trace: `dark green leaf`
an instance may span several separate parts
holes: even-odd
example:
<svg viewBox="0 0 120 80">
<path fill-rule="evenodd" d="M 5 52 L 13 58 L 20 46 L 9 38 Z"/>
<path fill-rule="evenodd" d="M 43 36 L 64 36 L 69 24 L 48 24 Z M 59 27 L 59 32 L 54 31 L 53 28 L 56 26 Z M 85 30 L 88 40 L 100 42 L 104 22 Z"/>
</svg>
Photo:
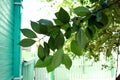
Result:
<svg viewBox="0 0 120 80">
<path fill-rule="evenodd" d="M 65 37 L 68 39 L 71 35 L 72 31 L 71 32 L 71 28 L 68 28 L 65 33 Z"/>
<path fill-rule="evenodd" d="M 90 14 L 90 12 L 88 8 L 81 6 L 79 7 L 78 7 L 74 9 L 74 13 L 78 16 L 88 16 L 86 15 Z"/>
<path fill-rule="evenodd" d="M 59 12 L 55 13 L 56 16 L 58 20 L 59 20 L 63 23 L 68 23 L 70 21 L 70 17 L 68 13 L 67 14 L 67 10 L 66 12 L 63 8 L 60 8 Z"/>
<path fill-rule="evenodd" d="M 110 57 L 112 55 L 111 50 L 112 52 L 112 47 L 108 49 L 107 48 L 106 57 Z"/>
<path fill-rule="evenodd" d="M 89 26 L 87 27 L 85 32 L 87 37 L 90 39 L 95 39 L 97 36 L 97 32 L 98 32 L 95 26 L 93 25 L 94 26 Z"/>
<path fill-rule="evenodd" d="M 39 44 L 38 51 L 38 57 L 43 61 L 45 57 L 44 48 L 40 45 Z"/>
<path fill-rule="evenodd" d="M 72 65 L 72 61 L 68 55 L 66 54 L 63 55 L 63 59 L 62 63 L 64 64 L 67 69 L 70 69 Z"/>
<path fill-rule="evenodd" d="M 52 37 L 51 36 L 48 42 L 48 46 L 49 44 L 50 49 L 54 51 L 56 49 L 55 44 L 55 39 Z"/>
<path fill-rule="evenodd" d="M 45 41 L 44 44 L 44 52 L 46 56 L 48 56 L 50 52 L 49 46 Z"/>
<path fill-rule="evenodd" d="M 61 64 L 63 59 L 63 55 L 64 53 L 62 49 L 57 50 L 54 54 L 52 59 L 52 63 L 48 66 L 47 65 L 47 70 L 48 72 L 52 71 L 59 66 L 61 65 L 59 64 Z"/>
<path fill-rule="evenodd" d="M 91 4 L 92 3 L 98 2 L 98 0 L 90 0 Z"/>
<path fill-rule="evenodd" d="M 82 55 L 82 50 L 81 49 L 78 45 L 76 40 L 73 40 L 71 43 L 71 51 L 75 54 L 79 56 Z"/>
<path fill-rule="evenodd" d="M 49 29 L 53 27 L 53 23 L 49 20 L 45 19 L 41 19 L 38 21 L 40 25 L 41 24 L 43 26 L 48 28 Z"/>
<path fill-rule="evenodd" d="M 37 36 L 32 30 L 28 29 L 21 29 L 21 31 L 23 34 L 25 36 L 29 38 L 37 38 Z"/>
<path fill-rule="evenodd" d="M 31 20 L 31 26 L 33 30 L 37 33 L 42 34 L 48 34 L 48 29 L 44 24 L 43 26 L 40 22 L 39 24 L 36 22 L 32 22 Z"/>
<path fill-rule="evenodd" d="M 33 45 L 36 41 L 32 39 L 27 39 L 29 38 L 21 40 L 19 44 L 23 47 L 29 47 Z"/>
<path fill-rule="evenodd" d="M 88 42 L 87 36 L 86 36 L 85 32 L 81 29 L 79 29 L 79 33 L 78 31 L 76 38 L 78 44 L 81 49 L 81 50 L 85 48 Z"/>
<path fill-rule="evenodd" d="M 50 29 L 49 30 L 49 35 L 53 37 L 54 38 L 57 36 L 60 31 L 59 27 L 54 27 Z"/>
<path fill-rule="evenodd" d="M 62 32 L 58 32 L 60 33 L 56 36 L 55 41 L 55 47 L 58 49 L 63 47 L 64 43 L 65 39 L 64 41 L 64 36 Z"/>
<path fill-rule="evenodd" d="M 31 26 L 33 30 L 37 33 L 40 33 L 40 27 L 38 23 L 36 22 L 31 21 Z"/>
<path fill-rule="evenodd" d="M 104 25 L 102 26 L 106 26 L 108 23 L 108 18 L 106 14 L 102 12 L 97 12 L 96 17 L 96 21 L 101 23 L 102 24 Z"/>
</svg>

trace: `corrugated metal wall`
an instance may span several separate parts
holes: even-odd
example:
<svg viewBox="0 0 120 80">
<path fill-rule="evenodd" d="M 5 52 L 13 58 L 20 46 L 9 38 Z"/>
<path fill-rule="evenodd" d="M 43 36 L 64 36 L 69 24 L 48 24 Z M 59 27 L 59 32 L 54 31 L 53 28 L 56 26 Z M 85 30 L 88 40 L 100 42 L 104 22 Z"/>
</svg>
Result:
<svg viewBox="0 0 120 80">
<path fill-rule="evenodd" d="M 15 45 L 14 43 L 15 39 L 14 32 L 15 28 L 14 28 L 15 26 L 14 21 L 15 23 L 14 19 L 15 21 L 14 17 L 15 19 L 15 13 L 14 8 L 15 10 L 14 1 L 15 0 L 0 0 L 0 80 L 11 80 L 14 76 L 14 71 L 13 73 L 14 69 L 13 64 L 14 63 L 13 59 L 14 51 L 14 45 Z"/>
</svg>

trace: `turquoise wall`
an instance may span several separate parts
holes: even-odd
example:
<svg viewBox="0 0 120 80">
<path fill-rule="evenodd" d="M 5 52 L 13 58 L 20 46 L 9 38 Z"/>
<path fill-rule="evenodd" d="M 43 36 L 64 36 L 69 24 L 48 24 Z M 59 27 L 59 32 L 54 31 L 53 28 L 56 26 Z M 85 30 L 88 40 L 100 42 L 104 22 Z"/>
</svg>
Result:
<svg viewBox="0 0 120 80">
<path fill-rule="evenodd" d="M 20 49 L 17 43 L 19 42 L 20 38 L 19 27 L 20 29 L 20 8 L 19 8 L 20 6 L 16 8 L 15 4 L 14 6 L 14 1 L 16 0 L 1 0 L 0 3 L 0 80 L 10 80 L 14 78 L 15 77 L 19 77 L 20 75 L 20 65 L 21 67 L 20 60 Z M 16 19 L 17 15 L 19 19 L 17 21 Z"/>
</svg>

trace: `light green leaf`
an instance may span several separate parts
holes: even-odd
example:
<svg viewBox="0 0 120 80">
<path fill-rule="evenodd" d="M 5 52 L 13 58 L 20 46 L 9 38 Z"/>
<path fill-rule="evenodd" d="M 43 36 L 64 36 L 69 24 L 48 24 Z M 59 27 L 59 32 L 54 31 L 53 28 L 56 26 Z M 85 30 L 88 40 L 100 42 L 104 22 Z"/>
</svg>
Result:
<svg viewBox="0 0 120 80">
<path fill-rule="evenodd" d="M 39 45 L 38 50 L 38 57 L 42 60 L 44 60 L 45 56 L 44 49 L 41 45 Z"/>
<path fill-rule="evenodd" d="M 32 39 L 27 38 L 22 40 L 18 43 L 23 47 L 29 47 L 33 45 L 36 41 Z"/>
<path fill-rule="evenodd" d="M 28 29 L 21 29 L 21 31 L 23 34 L 25 36 L 29 38 L 37 38 L 37 36 L 32 30 Z"/>
<path fill-rule="evenodd" d="M 78 45 L 76 40 L 73 40 L 71 43 L 71 51 L 78 56 L 82 55 L 82 51 L 80 47 Z"/>
<path fill-rule="evenodd" d="M 35 68 L 39 68 L 46 67 L 46 64 L 44 62 L 44 60 L 43 62 L 40 58 L 35 65 Z"/>
<path fill-rule="evenodd" d="M 70 69 L 72 65 L 72 61 L 68 55 L 66 54 L 63 55 L 63 59 L 62 63 L 64 64 L 67 69 Z"/>
<path fill-rule="evenodd" d="M 85 32 L 81 29 L 79 29 L 79 33 L 78 31 L 76 38 L 78 44 L 82 51 L 84 48 L 85 48 L 88 42 L 88 40 Z"/>
<path fill-rule="evenodd" d="M 81 6 L 79 7 L 78 7 L 74 9 L 74 13 L 78 16 L 88 16 L 86 15 L 90 14 L 90 12 L 88 8 Z"/>
<path fill-rule="evenodd" d="M 47 70 L 48 72 L 52 71 L 59 66 L 61 65 L 59 64 L 61 64 L 63 59 L 63 55 L 64 53 L 62 49 L 57 50 L 54 54 L 52 59 L 52 63 L 48 66 L 47 65 Z"/>
<path fill-rule="evenodd" d="M 55 24 L 61 26 L 59 25 L 63 25 L 63 24 L 60 20 L 56 19 L 54 19 Z"/>
<path fill-rule="evenodd" d="M 60 8 L 59 12 L 55 13 L 56 16 L 58 20 L 59 20 L 63 23 L 68 23 L 70 21 L 70 17 L 68 13 L 67 14 L 67 10 L 66 12 L 63 8 Z"/>
<path fill-rule="evenodd" d="M 46 67 L 50 65 L 52 61 L 52 56 L 48 55 L 50 56 L 45 57 L 45 60 L 43 62 L 40 58 L 35 65 L 35 67 L 42 68 L 42 67 Z"/>
</svg>

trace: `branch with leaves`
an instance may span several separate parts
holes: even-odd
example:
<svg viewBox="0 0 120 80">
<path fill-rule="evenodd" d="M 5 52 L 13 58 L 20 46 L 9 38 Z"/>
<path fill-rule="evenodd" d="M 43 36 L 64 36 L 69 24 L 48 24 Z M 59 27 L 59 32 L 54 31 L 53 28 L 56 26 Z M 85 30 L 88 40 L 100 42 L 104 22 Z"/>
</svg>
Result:
<svg viewBox="0 0 120 80">
<path fill-rule="evenodd" d="M 112 50 L 116 50 L 117 49 L 116 45 L 120 45 L 118 43 L 118 39 L 119 37 L 116 31 L 120 30 L 119 25 L 120 20 L 116 17 L 116 13 L 118 15 L 120 14 L 117 12 L 113 12 L 117 9 L 115 8 L 116 6 L 118 10 L 119 5 L 113 5 L 118 2 L 119 4 L 119 0 L 117 0 L 114 2 L 111 0 L 111 2 L 107 3 L 107 6 L 103 5 L 106 0 L 105 1 L 99 0 L 98 1 L 94 0 L 90 0 L 90 4 L 101 3 L 103 3 L 101 5 L 94 7 L 89 7 L 79 6 L 73 9 L 74 18 L 71 19 L 71 17 L 67 11 L 61 7 L 59 11 L 55 13 L 56 19 L 52 19 L 54 20 L 54 24 L 52 21 L 45 19 L 40 19 L 39 21 L 35 22 L 31 21 L 31 28 L 33 29 L 21 29 L 21 31 L 26 38 L 22 40 L 21 40 L 19 44 L 24 47 L 28 47 L 33 45 L 33 44 L 38 41 L 34 40 L 39 37 L 36 35 L 43 35 L 49 37 L 49 40 L 44 42 L 43 44 L 39 44 L 39 46 L 37 50 L 37 52 L 39 59 L 36 64 L 35 67 L 39 67 L 40 68 L 45 66 L 48 72 L 52 71 L 62 64 L 69 70 L 72 65 L 72 60 L 70 55 L 72 55 L 72 54 L 79 57 L 82 56 L 87 56 L 89 59 L 94 58 L 94 61 L 99 61 L 100 57 L 100 52 L 106 53 L 102 55 L 105 55 L 107 59 L 108 58 L 112 56 Z M 67 46 L 69 49 L 70 54 L 64 51 L 68 49 L 64 49 L 68 40 L 69 40 L 69 44 Z M 115 23 L 113 26 L 113 22 Z"/>
</svg>

